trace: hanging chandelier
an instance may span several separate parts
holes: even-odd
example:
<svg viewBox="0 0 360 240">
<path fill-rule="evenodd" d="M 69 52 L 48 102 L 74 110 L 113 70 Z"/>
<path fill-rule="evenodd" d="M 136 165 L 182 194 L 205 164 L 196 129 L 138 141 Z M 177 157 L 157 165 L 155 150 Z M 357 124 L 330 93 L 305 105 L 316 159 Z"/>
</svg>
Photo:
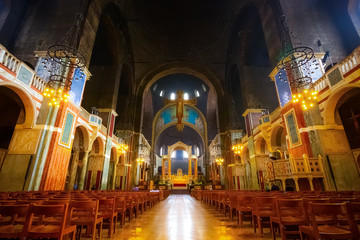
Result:
<svg viewBox="0 0 360 240">
<path fill-rule="evenodd" d="M 128 151 L 128 145 L 127 145 L 123 143 L 122 143 L 117 146 L 117 150 L 120 155 L 122 154 L 126 154 Z"/>
<path fill-rule="evenodd" d="M 70 96 L 69 93 L 71 89 L 72 81 L 74 77 L 74 73 L 76 70 L 82 70 L 85 67 L 86 61 L 85 55 L 78 50 L 77 49 L 79 45 L 81 28 L 83 21 L 83 13 L 85 9 L 85 5 L 86 0 L 84 0 L 80 12 L 76 14 L 75 22 L 61 39 L 59 44 L 51 45 L 47 50 L 47 58 L 41 63 L 44 65 L 44 69 L 50 68 L 49 71 L 50 74 L 49 81 L 43 95 L 51 99 L 49 103 L 50 106 L 59 106 L 61 102 L 67 102 Z M 76 76 L 76 80 L 82 80 L 87 76 L 81 71 Z"/>
<path fill-rule="evenodd" d="M 279 70 L 279 77 L 281 81 L 289 82 L 292 94 L 292 102 L 301 104 L 302 109 L 305 110 L 314 107 L 317 101 L 317 91 L 311 91 L 313 83 L 312 75 L 315 70 L 319 69 L 319 62 L 314 58 L 315 54 L 312 48 L 302 45 L 299 41 L 295 41 L 294 45 L 299 45 L 294 47 L 291 39 L 298 40 L 289 30 L 289 26 L 287 24 L 286 16 L 283 15 L 280 20 L 283 25 L 283 31 L 281 37 L 284 44 L 284 47 L 277 59 L 277 67 Z M 285 73 L 286 77 L 282 75 Z"/>
<path fill-rule="evenodd" d="M 241 153 L 243 149 L 244 146 L 242 144 L 238 143 L 239 144 L 236 144 L 232 146 L 232 150 L 234 151 L 234 154 L 239 155 L 241 155 Z"/>
<path fill-rule="evenodd" d="M 144 163 L 145 161 L 145 159 L 141 156 L 139 156 L 136 160 L 137 163 L 140 164 Z"/>
<path fill-rule="evenodd" d="M 224 161 L 224 158 L 220 157 L 217 157 L 215 160 L 215 161 L 218 165 L 222 165 Z"/>
</svg>

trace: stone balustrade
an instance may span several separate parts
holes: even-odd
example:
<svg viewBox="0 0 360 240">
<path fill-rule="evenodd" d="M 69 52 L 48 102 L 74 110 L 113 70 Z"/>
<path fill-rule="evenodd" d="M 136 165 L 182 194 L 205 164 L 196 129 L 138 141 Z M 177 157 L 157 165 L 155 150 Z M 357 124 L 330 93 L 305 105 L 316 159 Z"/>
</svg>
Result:
<svg viewBox="0 0 360 240">
<path fill-rule="evenodd" d="M 325 75 L 319 79 L 314 83 L 313 88 L 315 91 L 320 92 L 324 89 L 329 86 L 328 84 L 328 80 L 326 75 Z"/>
<path fill-rule="evenodd" d="M 40 92 L 44 92 L 46 86 L 46 82 L 41 78 L 36 75 L 35 74 L 32 80 L 31 85 L 31 86 L 40 91 Z"/>
<path fill-rule="evenodd" d="M 15 73 L 17 73 L 19 69 L 21 62 L 20 60 L 19 60 L 9 52 L 7 50 L 4 46 L 0 44 L 0 63 L 4 65 L 6 67 L 11 71 Z"/>
<path fill-rule="evenodd" d="M 324 76 L 319 79 L 314 83 L 312 88 L 316 91 L 320 92 L 326 88 L 331 86 L 330 85 L 329 75 L 332 74 L 337 68 L 340 73 L 342 78 L 345 79 L 345 75 L 347 74 L 360 64 L 360 47 L 359 47 L 353 51 L 350 55 L 341 62 L 332 67 L 332 69 L 328 70 L 324 75 Z M 340 81 L 332 84 L 331 88 L 337 84 L 342 81 Z"/>
<path fill-rule="evenodd" d="M 20 66 L 24 63 L 11 54 L 4 46 L 0 44 L 0 63 L 12 72 L 15 77 L 19 72 L 20 68 Z M 34 88 L 41 92 L 45 91 L 46 84 L 47 84 L 42 78 L 38 77 L 34 71 L 30 69 L 28 69 L 32 74 L 33 76 L 30 83 L 30 87 Z"/>
</svg>

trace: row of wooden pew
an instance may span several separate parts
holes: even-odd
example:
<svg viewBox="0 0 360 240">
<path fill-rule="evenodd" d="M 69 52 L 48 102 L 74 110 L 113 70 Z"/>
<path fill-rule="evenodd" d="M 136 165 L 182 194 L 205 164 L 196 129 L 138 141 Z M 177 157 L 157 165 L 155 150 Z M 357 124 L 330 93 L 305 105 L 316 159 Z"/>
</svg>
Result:
<svg viewBox="0 0 360 240">
<path fill-rule="evenodd" d="M 126 216 L 129 222 L 135 217 L 152 207 L 160 201 L 160 192 L 152 192 L 144 191 L 138 192 L 116 191 L 59 191 L 37 192 L 22 192 L 0 193 L 0 238 L 4 239 L 8 239 L 12 238 L 19 239 L 51 238 L 62 239 L 66 236 L 79 239 L 84 236 L 92 239 L 101 238 L 103 228 L 108 228 L 108 236 L 111 237 L 115 234 L 117 225 L 121 227 L 126 223 Z"/>
<path fill-rule="evenodd" d="M 249 221 L 253 228 L 255 234 L 258 228 L 261 238 L 263 235 L 263 229 L 267 227 L 270 231 L 274 240 L 279 234 L 282 240 L 289 239 L 360 239 L 359 229 L 360 225 L 360 192 L 288 192 L 286 193 L 277 191 L 273 192 L 249 191 L 201 190 L 192 192 L 192 196 L 201 201 L 205 204 L 229 216 L 232 220 L 236 217 L 238 224 L 243 227 L 243 221 Z"/>
</svg>

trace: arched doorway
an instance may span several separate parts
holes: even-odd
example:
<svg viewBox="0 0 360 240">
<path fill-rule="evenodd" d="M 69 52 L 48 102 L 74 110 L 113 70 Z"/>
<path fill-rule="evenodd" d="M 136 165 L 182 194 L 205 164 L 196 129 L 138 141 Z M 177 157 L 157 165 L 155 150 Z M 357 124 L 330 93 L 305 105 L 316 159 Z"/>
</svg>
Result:
<svg viewBox="0 0 360 240">
<path fill-rule="evenodd" d="M 3 116 L 6 116 L 6 118 L 0 118 L 0 149 L 7 150 L 10 144 L 11 139 L 16 125 L 19 124 L 23 124 L 25 121 L 25 108 L 23 103 L 21 99 L 15 92 L 10 89 L 6 87 L 0 86 L 0 110 Z"/>
<path fill-rule="evenodd" d="M 360 88 L 355 88 L 350 90 L 340 98 L 336 106 L 335 118 L 336 124 L 342 124 L 343 126 L 349 143 L 350 149 L 354 150 L 355 149 L 360 149 L 360 105 L 358 104 L 360 101 Z"/>
<path fill-rule="evenodd" d="M 97 137 L 94 141 L 92 145 L 92 148 L 89 155 L 89 161 L 87 177 L 86 184 L 86 190 L 94 189 L 100 189 L 101 183 L 102 174 L 104 163 L 105 156 L 104 155 L 104 141 L 99 137 Z"/>
<path fill-rule="evenodd" d="M 241 156 L 242 162 L 244 165 L 244 174 L 240 180 L 240 188 L 243 189 L 251 189 L 252 184 L 251 181 L 251 174 L 252 176 L 251 170 L 250 159 L 250 155 L 248 147 L 244 146 Z"/>
<path fill-rule="evenodd" d="M 285 128 L 281 125 L 277 125 L 271 130 L 270 137 L 271 152 L 272 152 L 270 157 L 275 160 L 276 159 L 286 159 L 288 156 L 288 150 L 286 138 L 286 132 Z"/>
<path fill-rule="evenodd" d="M 30 154 L 34 154 L 36 147 L 36 143 L 29 138 L 34 130 L 30 129 L 35 125 L 36 119 L 36 111 L 34 103 L 27 91 L 17 84 L 6 82 L 0 82 L 0 109 L 1 113 L 0 124 L 0 187 L 3 191 L 16 190 L 23 190 L 25 186 L 27 168 L 30 161 Z M 16 153 L 30 147 L 32 150 L 26 154 L 22 153 L 23 154 L 20 158 Z M 9 186 L 9 182 L 13 183 Z"/>
<path fill-rule="evenodd" d="M 115 189 L 116 177 L 116 168 L 118 163 L 117 152 L 116 148 L 114 146 L 111 150 L 110 155 L 110 163 L 109 167 L 108 182 L 107 189 Z"/>
<path fill-rule="evenodd" d="M 75 130 L 74 140 L 73 141 L 71 155 L 69 163 L 68 168 L 66 179 L 65 188 L 67 190 L 75 190 L 79 189 L 79 184 L 81 180 L 81 172 L 83 167 L 87 167 L 88 166 L 83 166 L 84 158 L 85 156 L 86 158 L 85 152 L 88 151 L 89 138 L 89 134 L 84 126 L 78 126 Z"/>
</svg>

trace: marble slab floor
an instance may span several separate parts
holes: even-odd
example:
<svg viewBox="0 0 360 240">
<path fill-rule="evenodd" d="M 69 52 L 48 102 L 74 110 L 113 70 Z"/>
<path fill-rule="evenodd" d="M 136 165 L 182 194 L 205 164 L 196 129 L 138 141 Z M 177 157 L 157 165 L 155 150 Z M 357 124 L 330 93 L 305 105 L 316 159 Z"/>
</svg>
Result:
<svg viewBox="0 0 360 240">
<path fill-rule="evenodd" d="M 267 240 L 272 239 L 269 229 L 264 229 L 265 236 L 261 239 L 258 234 L 254 234 L 253 229 L 247 221 L 242 229 L 240 228 L 235 221 L 231 221 L 228 216 L 226 217 L 222 214 L 196 200 L 189 195 L 171 195 L 165 200 L 160 202 L 156 206 L 142 214 L 122 228 L 117 227 L 116 233 L 112 239 L 143 240 L 199 240 L 208 239 L 223 240 L 244 239 L 259 240 L 257 239 Z M 108 232 L 104 229 L 102 236 L 105 240 Z"/>
</svg>

